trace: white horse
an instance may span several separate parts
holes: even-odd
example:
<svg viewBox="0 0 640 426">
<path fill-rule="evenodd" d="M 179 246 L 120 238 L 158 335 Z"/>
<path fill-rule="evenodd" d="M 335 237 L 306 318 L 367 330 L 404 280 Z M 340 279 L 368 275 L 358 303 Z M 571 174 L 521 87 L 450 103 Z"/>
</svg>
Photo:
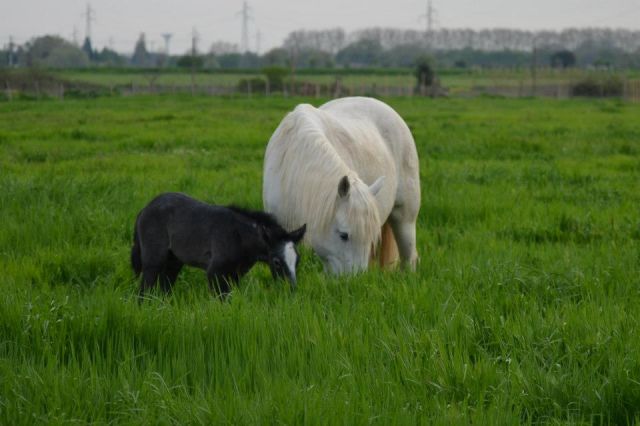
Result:
<svg viewBox="0 0 640 426">
<path fill-rule="evenodd" d="M 273 214 L 287 230 L 297 229 L 301 224 L 307 224 L 306 240 L 323 260 L 325 268 L 337 274 L 365 270 L 378 246 L 381 266 L 396 262 L 399 253 L 402 263 L 414 269 L 418 258 L 416 247 L 416 222 L 420 204 L 419 165 L 415 143 L 407 125 L 393 109 L 381 101 L 363 97 L 350 97 L 331 101 L 317 108 L 307 104 L 300 104 L 284 118 L 272 136 L 266 149 L 264 169 L 263 196 L 265 210 Z"/>
</svg>

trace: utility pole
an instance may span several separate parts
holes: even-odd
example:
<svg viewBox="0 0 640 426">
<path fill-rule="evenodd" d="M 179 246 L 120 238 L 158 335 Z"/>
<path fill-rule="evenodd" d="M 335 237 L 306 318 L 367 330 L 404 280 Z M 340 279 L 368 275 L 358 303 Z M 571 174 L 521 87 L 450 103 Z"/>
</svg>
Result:
<svg viewBox="0 0 640 426">
<path fill-rule="evenodd" d="M 87 6 L 86 11 L 83 16 L 85 17 L 86 21 L 85 35 L 86 39 L 92 40 L 91 39 L 91 23 L 96 20 L 95 19 L 95 11 L 94 11 L 89 3 L 87 3 Z"/>
<path fill-rule="evenodd" d="M 426 42 L 428 47 L 431 47 L 432 36 L 434 29 L 435 16 L 437 12 L 433 6 L 432 0 L 427 0 L 426 12 L 422 15 L 420 15 L 420 19 L 425 19 L 426 24 L 425 33 Z"/>
<path fill-rule="evenodd" d="M 195 66 L 197 47 L 197 43 L 199 36 L 195 26 L 192 31 L 192 37 L 191 60 L 191 86 L 192 96 L 195 95 Z"/>
<path fill-rule="evenodd" d="M 250 18 L 250 10 L 248 5 L 246 1 L 244 1 L 242 10 L 237 13 L 237 14 L 241 15 L 242 19 L 242 26 L 241 43 L 240 47 L 241 53 L 246 53 L 249 49 L 249 39 L 248 22 Z"/>
<path fill-rule="evenodd" d="M 8 61 L 8 65 L 10 68 L 14 66 L 13 58 L 14 56 L 13 51 L 14 45 L 13 38 L 11 35 L 9 38 L 9 44 Z"/>
<path fill-rule="evenodd" d="M 532 96 L 536 96 L 537 88 L 537 74 L 536 76 L 537 68 L 537 50 L 536 41 L 534 37 L 534 39 L 532 53 L 531 75 L 532 79 Z"/>
<path fill-rule="evenodd" d="M 165 47 L 164 52 L 167 57 L 169 56 L 169 48 L 170 42 L 172 35 L 171 33 L 163 33 L 162 36 L 164 40 L 165 44 Z"/>
</svg>

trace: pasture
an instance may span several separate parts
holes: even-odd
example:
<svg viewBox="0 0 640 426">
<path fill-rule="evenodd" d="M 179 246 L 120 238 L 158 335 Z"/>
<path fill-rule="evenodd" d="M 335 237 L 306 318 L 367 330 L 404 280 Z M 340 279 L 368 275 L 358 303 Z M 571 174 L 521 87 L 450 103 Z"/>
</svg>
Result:
<svg viewBox="0 0 640 426">
<path fill-rule="evenodd" d="M 527 96 L 533 85 L 543 89 L 540 94 L 548 92 L 545 96 L 551 96 L 550 89 L 558 90 L 561 97 L 568 97 L 569 86 L 585 79 L 606 79 L 612 76 L 611 71 L 593 70 L 540 68 L 536 72 L 536 80 L 534 84 L 529 67 L 524 69 L 489 69 L 443 70 L 437 73 L 441 84 L 454 96 L 471 96 L 487 90 L 502 88 L 511 96 Z M 69 82 L 89 83 L 104 88 L 116 87 L 143 90 L 155 87 L 163 87 L 167 90 L 184 90 L 192 84 L 201 88 L 225 88 L 229 90 L 235 89 L 241 79 L 258 78 L 266 78 L 259 72 L 250 73 L 224 72 L 197 72 L 192 76 L 189 72 L 163 71 L 123 71 L 91 69 L 92 70 L 67 70 L 57 71 L 52 74 Z M 320 71 L 304 70 L 295 77 L 296 81 L 331 86 L 339 78 L 341 86 L 352 93 L 376 92 L 384 94 L 390 89 L 412 91 L 416 81 L 413 70 L 387 70 L 380 68 L 368 73 L 325 70 Z M 638 73 L 632 70 L 616 72 L 616 77 L 636 88 L 640 81 Z M 285 77 L 286 84 L 290 84 L 290 77 Z"/>
<path fill-rule="evenodd" d="M 611 101 L 516 99 L 386 99 L 408 123 L 416 140 L 421 165 L 422 207 L 418 223 L 418 249 L 421 259 L 417 273 L 371 271 L 354 277 L 336 278 L 323 274 L 320 263 L 307 248 L 302 250 L 297 293 L 272 278 L 266 266 L 255 266 L 225 304 L 210 296 L 202 270 L 185 269 L 169 298 L 159 294 L 139 307 L 129 258 L 135 214 L 158 192 L 181 191 L 210 202 L 261 209 L 262 156 L 269 137 L 286 112 L 299 102 L 322 103 L 319 99 L 152 96 L 85 100 L 0 102 L 0 424 L 71 423 L 395 424 L 634 423 L 640 415 L 640 105 Z"/>
</svg>

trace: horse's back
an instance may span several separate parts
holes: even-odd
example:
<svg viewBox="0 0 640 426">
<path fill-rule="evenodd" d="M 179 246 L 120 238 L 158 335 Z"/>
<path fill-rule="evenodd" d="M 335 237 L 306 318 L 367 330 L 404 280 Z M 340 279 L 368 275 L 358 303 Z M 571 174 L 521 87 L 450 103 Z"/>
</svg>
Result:
<svg viewBox="0 0 640 426">
<path fill-rule="evenodd" d="M 418 208 L 420 201 L 419 172 L 419 162 L 415 142 L 408 126 L 398 113 L 391 107 L 385 103 L 376 99 L 364 97 L 348 97 L 330 101 L 318 108 L 344 120 L 349 120 L 365 122 L 376 129 L 394 161 L 397 177 L 398 191 L 396 195 L 396 203 L 404 202 L 414 204 Z"/>
<path fill-rule="evenodd" d="M 399 114 L 387 104 L 374 98 L 360 97 L 348 97 L 333 100 L 326 103 L 319 107 L 320 110 L 325 111 L 342 120 L 354 120 L 363 122 L 367 122 L 370 126 L 375 127 L 387 146 L 394 154 L 399 156 L 407 150 L 411 151 L 415 154 L 415 144 L 409 128 Z"/>
</svg>

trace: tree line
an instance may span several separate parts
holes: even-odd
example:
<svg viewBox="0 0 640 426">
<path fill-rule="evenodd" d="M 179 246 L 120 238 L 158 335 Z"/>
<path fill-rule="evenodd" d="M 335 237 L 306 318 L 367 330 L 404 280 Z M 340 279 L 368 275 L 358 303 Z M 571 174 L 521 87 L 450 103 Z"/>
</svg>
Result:
<svg viewBox="0 0 640 426">
<path fill-rule="evenodd" d="M 299 30 L 291 32 L 280 47 L 274 48 L 261 55 L 251 52 L 240 52 L 232 43 L 216 42 L 205 52 L 186 52 L 180 55 L 168 55 L 148 50 L 144 34 L 140 35 L 130 55 L 125 55 L 108 48 L 93 49 L 88 38 L 80 47 L 58 36 L 36 37 L 23 45 L 0 50 L 0 66 L 10 66 L 56 68 L 78 68 L 96 66 L 119 67 L 210 69 L 255 69 L 273 66 L 298 69 L 353 68 L 377 67 L 386 68 L 403 68 L 415 66 L 417 59 L 430 56 L 440 68 L 553 66 L 557 67 L 593 67 L 640 68 L 640 31 L 599 28 L 569 29 L 558 31 L 531 31 L 504 29 L 471 30 L 467 29 L 442 29 L 430 32 L 387 28 L 369 28 L 348 33 L 339 28 L 315 31 Z"/>
</svg>

